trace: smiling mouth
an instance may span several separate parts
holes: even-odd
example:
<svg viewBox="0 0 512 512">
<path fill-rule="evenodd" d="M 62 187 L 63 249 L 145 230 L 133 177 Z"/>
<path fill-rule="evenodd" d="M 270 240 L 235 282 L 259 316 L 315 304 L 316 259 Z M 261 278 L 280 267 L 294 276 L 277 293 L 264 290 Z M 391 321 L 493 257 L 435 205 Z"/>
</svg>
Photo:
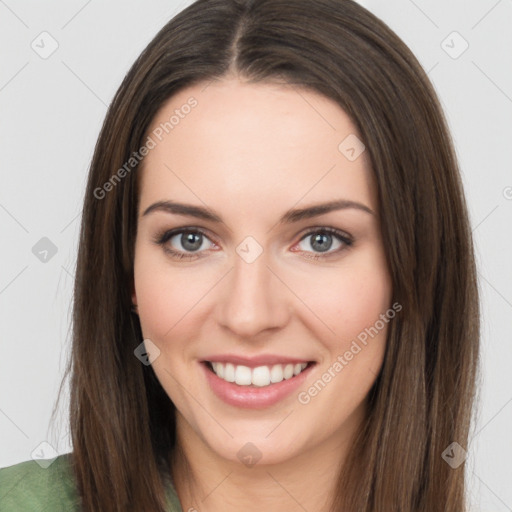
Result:
<svg viewBox="0 0 512 512">
<path fill-rule="evenodd" d="M 236 384 L 240 386 L 253 387 L 265 387 L 280 383 L 284 380 L 292 379 L 303 372 L 303 371 L 316 363 L 313 360 L 306 363 L 264 365 L 253 368 L 242 365 L 236 365 L 229 363 L 203 361 L 209 370 L 214 373 L 221 379 L 227 382 Z"/>
</svg>

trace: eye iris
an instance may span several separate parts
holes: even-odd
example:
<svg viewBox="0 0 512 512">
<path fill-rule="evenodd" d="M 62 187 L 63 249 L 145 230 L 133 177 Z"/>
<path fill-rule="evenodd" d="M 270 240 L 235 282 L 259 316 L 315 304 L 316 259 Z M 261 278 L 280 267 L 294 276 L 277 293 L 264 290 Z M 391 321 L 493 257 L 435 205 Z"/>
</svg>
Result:
<svg viewBox="0 0 512 512">
<path fill-rule="evenodd" d="M 189 251 L 194 251 L 198 250 L 201 246 L 202 242 L 202 234 L 198 233 L 192 233 L 182 233 L 180 242 L 185 249 Z"/>
<path fill-rule="evenodd" d="M 318 233 L 312 237 L 312 241 L 311 244 L 314 249 L 323 252 L 329 250 L 332 245 L 332 236 L 328 234 Z M 324 240 L 327 238 L 327 242 Z"/>
</svg>

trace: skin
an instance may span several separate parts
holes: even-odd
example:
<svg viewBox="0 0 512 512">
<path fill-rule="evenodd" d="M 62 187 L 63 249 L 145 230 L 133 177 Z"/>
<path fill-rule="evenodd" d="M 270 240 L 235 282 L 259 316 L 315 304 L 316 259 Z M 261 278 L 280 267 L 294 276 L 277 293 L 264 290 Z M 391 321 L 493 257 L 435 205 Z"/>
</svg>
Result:
<svg viewBox="0 0 512 512">
<path fill-rule="evenodd" d="M 391 306 L 392 289 L 380 232 L 376 192 L 366 151 L 350 162 L 337 148 L 346 136 L 359 133 L 347 115 L 336 103 L 312 91 L 277 83 L 247 84 L 235 76 L 211 83 L 191 86 L 169 99 L 153 120 L 150 132 L 194 96 L 198 103 L 146 156 L 140 175 L 140 199 L 135 255 L 133 302 L 137 306 L 144 338 L 149 338 L 162 351 L 152 364 L 156 375 L 177 408 L 177 439 L 192 469 L 196 481 L 183 481 L 181 462 L 174 462 L 175 484 L 184 512 L 192 508 L 202 511 L 324 511 L 335 487 L 337 472 L 364 416 L 367 395 L 383 362 L 388 324 L 307 404 L 300 404 L 297 395 L 314 384 L 350 346 L 353 340 Z M 210 389 L 198 363 L 209 355 L 223 353 L 242 355 L 277 354 L 318 361 L 303 387 L 273 406 L 256 410 L 238 408 L 223 402 Z M 208 235 L 190 260 L 173 259 L 154 239 L 162 230 L 201 227 Z M 277 220 L 290 208 L 300 208 L 337 199 L 353 200 L 370 208 L 373 214 L 351 207 L 283 226 Z M 223 218 L 222 224 L 156 210 L 144 216 L 143 212 L 156 201 L 171 200 L 210 208 Z M 326 254 L 314 244 L 315 232 L 305 236 L 308 228 L 336 227 L 354 238 L 353 246 L 347 246 L 334 237 Z M 264 252 L 249 264 L 235 250 L 247 236 L 253 237 Z M 249 468 L 240 461 L 236 453 L 249 441 L 263 454 L 257 464 Z M 166 242 L 167 247 L 186 254 L 179 234 Z M 307 256 L 326 256 L 315 261 Z"/>
</svg>

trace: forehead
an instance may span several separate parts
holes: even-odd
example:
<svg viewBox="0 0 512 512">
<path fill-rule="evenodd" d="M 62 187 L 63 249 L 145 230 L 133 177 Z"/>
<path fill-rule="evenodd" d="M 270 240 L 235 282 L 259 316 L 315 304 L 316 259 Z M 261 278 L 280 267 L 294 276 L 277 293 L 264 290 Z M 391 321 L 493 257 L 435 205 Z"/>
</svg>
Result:
<svg viewBox="0 0 512 512">
<path fill-rule="evenodd" d="M 195 204 L 202 202 L 219 211 L 231 211 L 238 216 L 253 215 L 257 205 L 263 205 L 277 214 L 295 205 L 345 198 L 360 201 L 375 209 L 374 194 L 367 156 L 365 150 L 355 159 L 347 157 L 345 140 L 352 146 L 361 138 L 348 115 L 333 101 L 311 90 L 279 84 L 247 84 L 235 78 L 218 82 L 197 84 L 181 91 L 167 101 L 154 118 L 148 131 L 155 144 L 144 159 L 141 171 L 141 210 L 153 202 L 167 199 L 186 200 Z"/>
</svg>

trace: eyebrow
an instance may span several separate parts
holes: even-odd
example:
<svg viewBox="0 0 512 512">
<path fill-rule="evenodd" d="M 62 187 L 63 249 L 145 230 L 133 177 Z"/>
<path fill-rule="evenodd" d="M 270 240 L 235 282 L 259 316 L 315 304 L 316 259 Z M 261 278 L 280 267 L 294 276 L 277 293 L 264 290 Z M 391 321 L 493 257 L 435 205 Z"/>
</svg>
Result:
<svg viewBox="0 0 512 512">
<path fill-rule="evenodd" d="M 324 203 L 314 205 L 304 208 L 288 210 L 279 220 L 279 224 L 290 224 L 325 214 L 333 211 L 345 209 L 356 209 L 367 213 L 371 215 L 376 215 L 369 207 L 361 203 L 350 200 L 340 199 Z M 141 216 L 145 216 L 156 211 L 193 217 L 204 220 L 220 223 L 224 223 L 221 217 L 216 213 L 210 209 L 198 206 L 181 203 L 169 200 L 159 201 L 149 206 Z"/>
</svg>

